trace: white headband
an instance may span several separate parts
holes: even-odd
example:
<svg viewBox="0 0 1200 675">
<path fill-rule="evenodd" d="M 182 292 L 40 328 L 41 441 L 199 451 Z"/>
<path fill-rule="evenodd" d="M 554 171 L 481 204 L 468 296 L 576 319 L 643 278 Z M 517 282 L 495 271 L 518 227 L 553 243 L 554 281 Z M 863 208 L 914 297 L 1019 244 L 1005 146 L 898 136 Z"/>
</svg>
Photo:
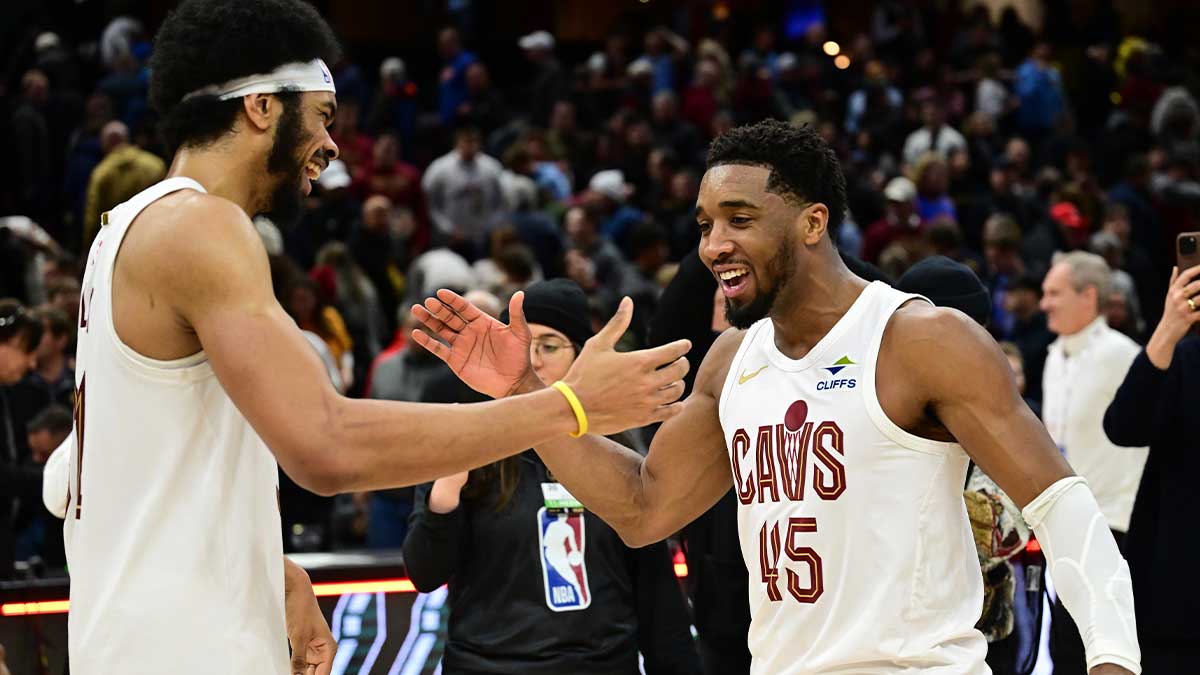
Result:
<svg viewBox="0 0 1200 675">
<path fill-rule="evenodd" d="M 235 79 L 225 83 L 206 86 L 189 93 L 182 100 L 203 95 L 215 95 L 221 100 L 228 100 L 254 94 L 270 94 L 286 91 L 320 91 L 337 92 L 329 70 L 321 59 L 315 59 L 309 62 L 295 62 L 282 65 L 269 73 L 252 75 Z"/>
</svg>

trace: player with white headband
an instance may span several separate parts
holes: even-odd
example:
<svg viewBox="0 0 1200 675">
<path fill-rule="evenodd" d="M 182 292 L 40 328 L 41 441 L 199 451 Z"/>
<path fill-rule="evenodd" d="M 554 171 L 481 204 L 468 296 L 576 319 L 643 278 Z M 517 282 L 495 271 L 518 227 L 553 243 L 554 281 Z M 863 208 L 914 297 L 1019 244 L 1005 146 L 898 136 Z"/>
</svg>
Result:
<svg viewBox="0 0 1200 675">
<path fill-rule="evenodd" d="M 686 341 L 645 352 L 617 353 L 612 347 L 629 323 L 633 304 L 626 298 L 615 318 L 582 352 L 565 378 L 551 390 L 478 405 L 442 406 L 345 399 L 334 392 L 319 358 L 274 297 L 267 255 L 249 217 L 267 211 L 278 223 L 293 220 L 313 182 L 338 152 L 326 129 L 336 113 L 335 86 L 326 64 L 339 59 L 337 41 L 316 11 L 302 0 L 184 0 L 167 18 L 156 38 L 149 95 L 173 158 L 167 178 L 105 214 L 88 259 L 82 290 L 76 373 L 76 425 L 67 480 L 57 484 L 71 578 L 68 657 L 75 675 L 142 675 L 275 674 L 289 672 L 328 675 L 335 648 L 304 571 L 283 558 L 276 486 L 279 466 L 303 487 L 324 494 L 403 486 L 485 465 L 557 436 L 589 429 L 606 434 L 672 417 L 684 384 Z M 523 296 L 516 294 L 509 309 L 518 316 Z"/>
</svg>

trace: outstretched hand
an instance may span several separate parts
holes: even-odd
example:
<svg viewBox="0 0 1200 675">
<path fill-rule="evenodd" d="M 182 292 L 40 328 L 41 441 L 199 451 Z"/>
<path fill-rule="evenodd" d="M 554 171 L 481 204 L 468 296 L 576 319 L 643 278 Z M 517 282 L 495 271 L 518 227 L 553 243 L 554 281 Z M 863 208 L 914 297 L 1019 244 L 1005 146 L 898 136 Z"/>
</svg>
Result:
<svg viewBox="0 0 1200 675">
<path fill-rule="evenodd" d="M 477 391 L 493 398 L 502 398 L 516 393 L 523 384 L 530 384 L 534 375 L 530 364 L 529 349 L 531 335 L 523 314 L 524 292 L 515 293 L 509 303 L 510 323 L 506 325 L 486 314 L 453 291 L 443 289 L 438 291 L 436 297 L 427 298 L 423 305 L 413 305 L 412 312 L 428 331 L 414 330 L 412 336 L 415 342 L 443 360 L 463 382 Z"/>
<path fill-rule="evenodd" d="M 691 344 L 685 339 L 652 349 L 621 353 L 614 347 L 627 330 L 633 315 L 633 302 L 624 297 L 611 321 L 587 342 L 564 379 L 575 392 L 588 416 L 590 430 L 603 435 L 670 419 L 682 409 L 678 400 L 685 389 L 682 379 L 690 368 L 685 356 Z M 429 332 L 413 331 L 413 340 L 446 362 L 461 379 L 478 392 L 497 398 L 540 388 L 542 384 L 528 363 L 531 336 L 522 311 L 523 293 L 515 294 L 509 304 L 510 325 L 495 320 L 452 291 L 442 289 L 422 305 L 413 305 L 412 312 Z"/>
<path fill-rule="evenodd" d="M 685 389 L 683 378 L 690 368 L 685 355 L 692 345 L 689 340 L 681 340 L 651 349 L 629 352 L 616 352 L 615 347 L 630 325 L 633 313 L 633 301 L 626 296 L 621 302 L 616 313 L 598 333 L 589 339 L 563 380 L 575 391 L 588 417 L 590 429 L 595 433 L 606 435 L 666 420 L 681 412 L 683 403 L 678 402 Z"/>
</svg>

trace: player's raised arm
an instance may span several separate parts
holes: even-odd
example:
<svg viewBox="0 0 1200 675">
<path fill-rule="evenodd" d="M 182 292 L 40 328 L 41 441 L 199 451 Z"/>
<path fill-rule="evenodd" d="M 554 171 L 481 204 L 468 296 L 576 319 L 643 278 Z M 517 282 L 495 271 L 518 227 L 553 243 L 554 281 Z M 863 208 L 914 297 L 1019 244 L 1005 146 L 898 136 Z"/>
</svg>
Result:
<svg viewBox="0 0 1200 675">
<path fill-rule="evenodd" d="M 482 404 L 451 406 L 346 399 L 335 393 L 317 357 L 273 295 L 265 250 L 246 214 L 229 202 L 198 194 L 177 205 L 172 222 L 153 233 L 159 255 L 139 257 L 150 262 L 156 293 L 198 337 L 225 391 L 276 456 L 282 468 L 302 486 L 322 494 L 414 484 L 489 463 L 575 429 L 576 420 L 563 396 L 553 389 Z M 683 389 L 658 390 L 666 385 L 653 362 L 608 350 L 595 350 L 579 360 L 589 376 L 577 383 L 578 393 L 592 401 L 599 420 L 609 429 L 639 426 L 675 413 L 668 405 Z M 686 344 L 667 350 L 670 362 L 686 352 Z M 189 232 L 204 232 L 206 236 L 183 236 Z"/>
<path fill-rule="evenodd" d="M 1036 533 L 1044 551 L 1058 591 L 1085 639 L 1088 666 L 1092 675 L 1141 671 L 1129 570 L 1084 479 L 1075 476 L 1043 426 L 1021 399 L 1006 360 L 993 339 L 963 314 L 915 302 L 896 312 L 887 329 L 881 350 L 892 363 L 892 374 L 902 373 L 910 380 L 917 401 L 925 401 L 938 419 L 987 474 L 1022 508 L 1024 517 Z M 879 381 L 889 375 L 880 366 Z"/>
<path fill-rule="evenodd" d="M 577 499 L 611 525 L 629 546 L 643 546 L 665 538 L 711 507 L 730 486 L 731 475 L 717 409 L 720 392 L 730 364 L 744 334 L 731 329 L 716 341 L 700 368 L 692 395 L 681 404 L 681 412 L 661 426 L 646 457 L 596 434 L 576 439 L 565 436 L 545 439 L 533 446 L 554 475 Z M 519 339 L 520 333 L 489 317 L 453 292 L 443 291 L 412 311 L 442 342 L 435 341 L 421 332 L 413 337 L 449 364 L 465 383 L 488 395 L 501 396 L 520 387 L 535 389 L 543 384 L 521 372 L 521 362 L 529 357 L 527 343 Z M 630 308 L 626 297 L 618 316 L 584 346 L 580 361 L 593 351 L 610 349 L 628 326 L 628 316 L 619 316 Z M 524 324 L 519 301 L 510 307 L 513 329 Z M 592 402 L 581 395 L 584 411 L 590 418 Z M 687 372 L 681 369 L 670 376 L 672 382 Z M 646 351 L 649 355 L 685 342 Z M 578 360 L 566 379 L 577 374 Z"/>
</svg>

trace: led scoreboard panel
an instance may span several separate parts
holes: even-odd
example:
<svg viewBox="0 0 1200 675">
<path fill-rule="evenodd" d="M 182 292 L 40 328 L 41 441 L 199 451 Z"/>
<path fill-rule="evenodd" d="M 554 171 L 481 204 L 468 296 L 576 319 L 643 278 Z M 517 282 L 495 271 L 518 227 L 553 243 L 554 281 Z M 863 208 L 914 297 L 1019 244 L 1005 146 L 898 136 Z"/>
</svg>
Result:
<svg viewBox="0 0 1200 675">
<path fill-rule="evenodd" d="M 332 675 L 431 675 L 439 671 L 448 612 L 445 587 L 430 594 L 418 594 L 407 577 L 399 554 L 380 553 L 343 553 L 335 554 L 297 554 L 288 556 L 307 570 L 339 647 Z M 7 652 L 7 664 L 14 675 L 61 675 L 65 672 L 69 581 L 65 578 L 0 582 L 0 640 Z M 146 621 L 170 621 L 170 617 L 147 617 Z"/>
</svg>

